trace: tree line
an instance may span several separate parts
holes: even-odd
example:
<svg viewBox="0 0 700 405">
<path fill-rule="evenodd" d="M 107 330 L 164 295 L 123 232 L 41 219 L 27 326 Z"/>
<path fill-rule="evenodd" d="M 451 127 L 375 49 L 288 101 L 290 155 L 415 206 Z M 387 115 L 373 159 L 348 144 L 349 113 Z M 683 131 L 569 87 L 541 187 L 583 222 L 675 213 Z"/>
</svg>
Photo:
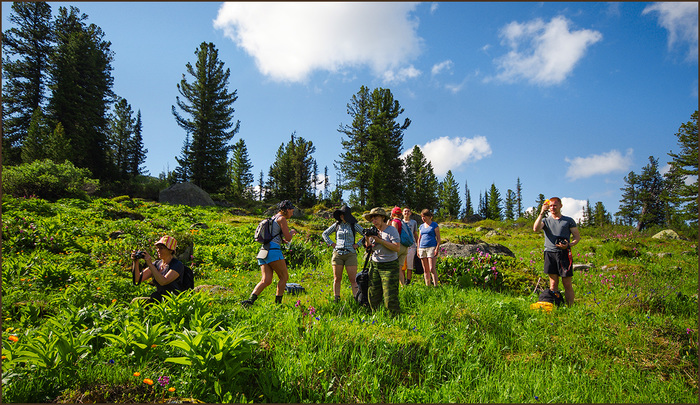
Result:
<svg viewBox="0 0 700 405">
<path fill-rule="evenodd" d="M 292 131 L 289 141 L 281 143 L 266 175 L 261 170 L 256 181 L 244 139 L 232 140 L 240 130 L 240 122 L 234 118 L 237 90 L 229 91 L 230 70 L 224 66 L 213 43 L 203 42 L 194 52 L 195 62 L 186 64 L 172 113 L 185 138 L 175 169 L 158 176 L 169 183 L 192 182 L 211 194 L 240 203 L 289 199 L 305 207 L 324 202 L 331 206 L 340 203 L 345 192 L 349 194 L 347 204 L 358 207 L 405 205 L 417 210 L 427 207 L 446 219 L 474 219 L 515 220 L 538 212 L 546 197 L 539 194 L 534 211 L 523 212 L 521 179 L 503 193 L 494 185 L 473 197 L 466 182 L 462 199 L 459 185 L 450 170 L 439 182 L 431 164 L 417 145 L 402 159 L 403 135 L 412 122 L 409 118 L 400 118 L 405 111 L 389 89 L 361 87 L 345 107 L 350 121 L 339 126 L 341 152 L 333 165 L 337 180 L 331 185 L 327 166 L 320 177 L 313 143 Z M 143 129 L 140 109 L 135 114 L 127 100 L 114 94 L 111 62 L 115 57 L 102 30 L 93 24 L 75 7 L 60 7 L 57 17 L 51 19 L 51 7 L 45 2 L 14 2 L 10 19 L 16 26 L 4 32 L 3 49 L 3 165 L 16 165 L 44 159 L 60 162 L 69 161 L 78 167 L 86 168 L 105 184 L 122 185 L 138 176 L 146 175 L 143 165 L 147 152 L 143 145 Z M 614 216 L 599 202 L 584 207 L 583 226 L 603 226 L 613 223 L 636 226 L 640 230 L 654 225 L 697 226 L 697 114 L 696 110 L 677 134 L 680 152 L 669 152 L 671 170 L 663 176 L 659 173 L 658 159 L 651 156 L 639 175 L 631 171 L 626 177 L 619 209 Z"/>
</svg>

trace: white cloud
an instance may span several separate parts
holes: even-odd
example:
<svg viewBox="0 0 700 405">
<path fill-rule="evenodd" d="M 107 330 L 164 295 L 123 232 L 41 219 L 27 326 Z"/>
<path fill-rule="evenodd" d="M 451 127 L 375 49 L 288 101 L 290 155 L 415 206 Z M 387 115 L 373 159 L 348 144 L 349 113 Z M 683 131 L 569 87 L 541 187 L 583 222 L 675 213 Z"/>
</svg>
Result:
<svg viewBox="0 0 700 405">
<path fill-rule="evenodd" d="M 606 174 L 613 172 L 623 172 L 628 170 L 632 165 L 633 150 L 629 148 L 624 156 L 619 151 L 614 150 L 598 155 L 593 155 L 586 157 L 577 157 L 573 159 L 564 158 L 570 165 L 565 176 L 571 180 L 591 177 L 595 175 Z"/>
<path fill-rule="evenodd" d="M 569 25 L 570 21 L 563 17 L 554 17 L 548 24 L 539 19 L 525 23 L 511 22 L 502 29 L 500 35 L 502 39 L 501 43 L 508 46 L 510 50 L 507 54 L 494 60 L 500 72 L 495 78 L 507 82 L 513 82 L 519 79 L 526 79 L 529 83 L 544 85 L 555 85 L 564 81 L 584 55 L 589 46 L 601 40 L 602 36 L 601 32 L 590 30 L 570 30 Z"/>
<path fill-rule="evenodd" d="M 282 2 L 278 3 L 260 2 L 227 2 L 222 5 L 214 22 L 214 27 L 220 29 L 240 47 L 253 57 L 260 72 L 276 81 L 302 82 L 315 70 L 338 72 L 350 67 L 369 66 L 378 77 L 391 70 L 400 71 L 410 60 L 418 55 L 423 41 L 417 34 L 418 21 L 410 15 L 419 3 L 371 2 L 346 3 L 326 2 Z M 399 72 L 396 77 L 411 77 L 411 67 L 402 76 Z"/>
<path fill-rule="evenodd" d="M 698 54 L 698 2 L 681 2 L 677 3 L 667 2 L 662 2 L 649 5 L 643 10 L 642 15 L 654 12 L 658 12 L 659 16 L 658 24 L 667 30 L 669 34 L 668 39 L 668 48 L 672 49 L 676 43 L 684 44 L 688 44 L 687 60 L 697 62 Z"/>
<path fill-rule="evenodd" d="M 432 2 L 430 8 L 430 13 L 431 15 L 435 13 L 437 10 L 439 6 L 439 3 L 435 2 Z"/>
<path fill-rule="evenodd" d="M 450 60 L 446 60 L 444 61 L 434 65 L 431 70 L 431 73 L 433 76 L 439 74 L 444 71 L 447 70 L 447 71 L 451 71 L 453 66 L 453 62 Z"/>
<path fill-rule="evenodd" d="M 442 176 L 446 174 L 448 170 L 455 170 L 461 166 L 473 161 L 477 161 L 492 154 L 491 148 L 486 138 L 482 136 L 477 136 L 473 138 L 450 138 L 445 136 L 430 141 L 423 145 L 419 146 L 426 158 L 432 164 L 434 173 L 438 176 Z M 413 148 L 409 148 L 401 157 L 404 158 L 411 153 Z"/>
<path fill-rule="evenodd" d="M 385 71 L 383 75 L 383 79 L 384 83 L 399 83 L 419 76 L 422 72 L 412 65 L 406 68 L 402 68 L 395 72 L 391 70 Z"/>
</svg>

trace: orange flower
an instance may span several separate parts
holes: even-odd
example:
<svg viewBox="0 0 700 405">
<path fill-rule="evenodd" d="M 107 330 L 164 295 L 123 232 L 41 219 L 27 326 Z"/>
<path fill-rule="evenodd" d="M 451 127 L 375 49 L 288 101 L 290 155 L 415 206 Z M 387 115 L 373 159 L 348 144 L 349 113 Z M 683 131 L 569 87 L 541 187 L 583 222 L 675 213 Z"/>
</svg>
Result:
<svg viewBox="0 0 700 405">
<path fill-rule="evenodd" d="M 144 383 L 148 385 L 153 385 L 153 380 L 147 378 L 143 380 Z"/>
<path fill-rule="evenodd" d="M 7 338 L 11 341 L 14 342 L 18 342 L 19 340 L 19 338 L 18 337 L 14 335 L 11 335 Z"/>
<path fill-rule="evenodd" d="M 171 387 L 167 389 L 169 390 L 167 391 L 171 392 L 175 392 L 175 388 L 173 387 Z"/>
<path fill-rule="evenodd" d="M 116 297 L 115 299 L 114 299 L 110 302 L 115 303 L 117 302 L 117 301 Z"/>
<path fill-rule="evenodd" d="M 1 358 L 2 360 L 6 360 L 8 358 L 4 355 L 2 355 Z"/>
<path fill-rule="evenodd" d="M 152 344 L 151 347 L 152 348 L 154 348 L 158 346 L 156 344 Z"/>
<path fill-rule="evenodd" d="M 550 201 L 549 199 L 546 200 L 542 203 L 545 205 L 549 205 Z"/>
<path fill-rule="evenodd" d="M 142 374 L 139 372 L 135 372 L 134 371 L 133 376 L 138 377 Z"/>
</svg>

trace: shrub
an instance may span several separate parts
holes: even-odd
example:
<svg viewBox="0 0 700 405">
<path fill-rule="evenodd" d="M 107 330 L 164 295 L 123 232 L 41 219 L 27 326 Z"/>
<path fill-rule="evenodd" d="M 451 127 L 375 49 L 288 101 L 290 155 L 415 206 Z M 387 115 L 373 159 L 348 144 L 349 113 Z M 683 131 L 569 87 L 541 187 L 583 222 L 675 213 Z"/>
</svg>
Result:
<svg viewBox="0 0 700 405">
<path fill-rule="evenodd" d="M 99 184 L 98 180 L 90 179 L 91 174 L 88 169 L 78 168 L 68 161 L 62 164 L 57 164 L 47 159 L 42 161 L 36 161 L 18 166 L 5 167 L 2 174 L 3 192 L 18 197 L 39 197 L 54 201 L 60 198 L 71 198 L 88 199 L 88 194 L 95 191 Z"/>
</svg>

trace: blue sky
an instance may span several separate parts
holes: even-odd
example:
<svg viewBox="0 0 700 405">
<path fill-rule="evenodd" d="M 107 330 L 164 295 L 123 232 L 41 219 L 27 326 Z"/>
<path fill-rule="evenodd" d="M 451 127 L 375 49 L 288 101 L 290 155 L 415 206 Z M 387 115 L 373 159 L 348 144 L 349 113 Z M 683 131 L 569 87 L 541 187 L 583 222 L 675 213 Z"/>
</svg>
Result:
<svg viewBox="0 0 700 405">
<path fill-rule="evenodd" d="M 341 152 L 339 126 L 352 123 L 345 106 L 361 86 L 389 88 L 405 110 L 401 117 L 413 121 L 403 136 L 406 153 L 418 144 L 431 161 L 440 181 L 450 169 L 459 183 L 463 200 L 466 180 L 476 207 L 479 195 L 494 183 L 503 196 L 521 180 L 524 206 L 533 206 L 538 194 L 563 197 L 565 215 L 575 216 L 586 200 L 601 201 L 612 214 L 618 210 L 623 177 L 632 170 L 639 173 L 651 154 L 665 167 L 670 150 L 678 151 L 675 133 L 698 107 L 698 3 L 546 3 L 524 2 L 492 3 L 316 3 L 124 2 L 50 2 L 54 15 L 60 6 L 74 5 L 104 31 L 114 53 L 114 92 L 142 113 L 144 141 L 149 151 L 146 166 L 152 176 L 174 168 L 186 135 L 170 113 L 187 62 L 195 62 L 194 52 L 202 41 L 213 42 L 230 73 L 230 91 L 237 90 L 236 117 L 242 123 L 238 135 L 247 145 L 256 181 L 261 169 L 266 176 L 277 148 L 294 133 L 314 143 L 320 175 L 327 166 L 332 183 L 337 176 L 333 165 Z M 11 3 L 2 2 L 3 30 L 7 30 Z"/>
</svg>

